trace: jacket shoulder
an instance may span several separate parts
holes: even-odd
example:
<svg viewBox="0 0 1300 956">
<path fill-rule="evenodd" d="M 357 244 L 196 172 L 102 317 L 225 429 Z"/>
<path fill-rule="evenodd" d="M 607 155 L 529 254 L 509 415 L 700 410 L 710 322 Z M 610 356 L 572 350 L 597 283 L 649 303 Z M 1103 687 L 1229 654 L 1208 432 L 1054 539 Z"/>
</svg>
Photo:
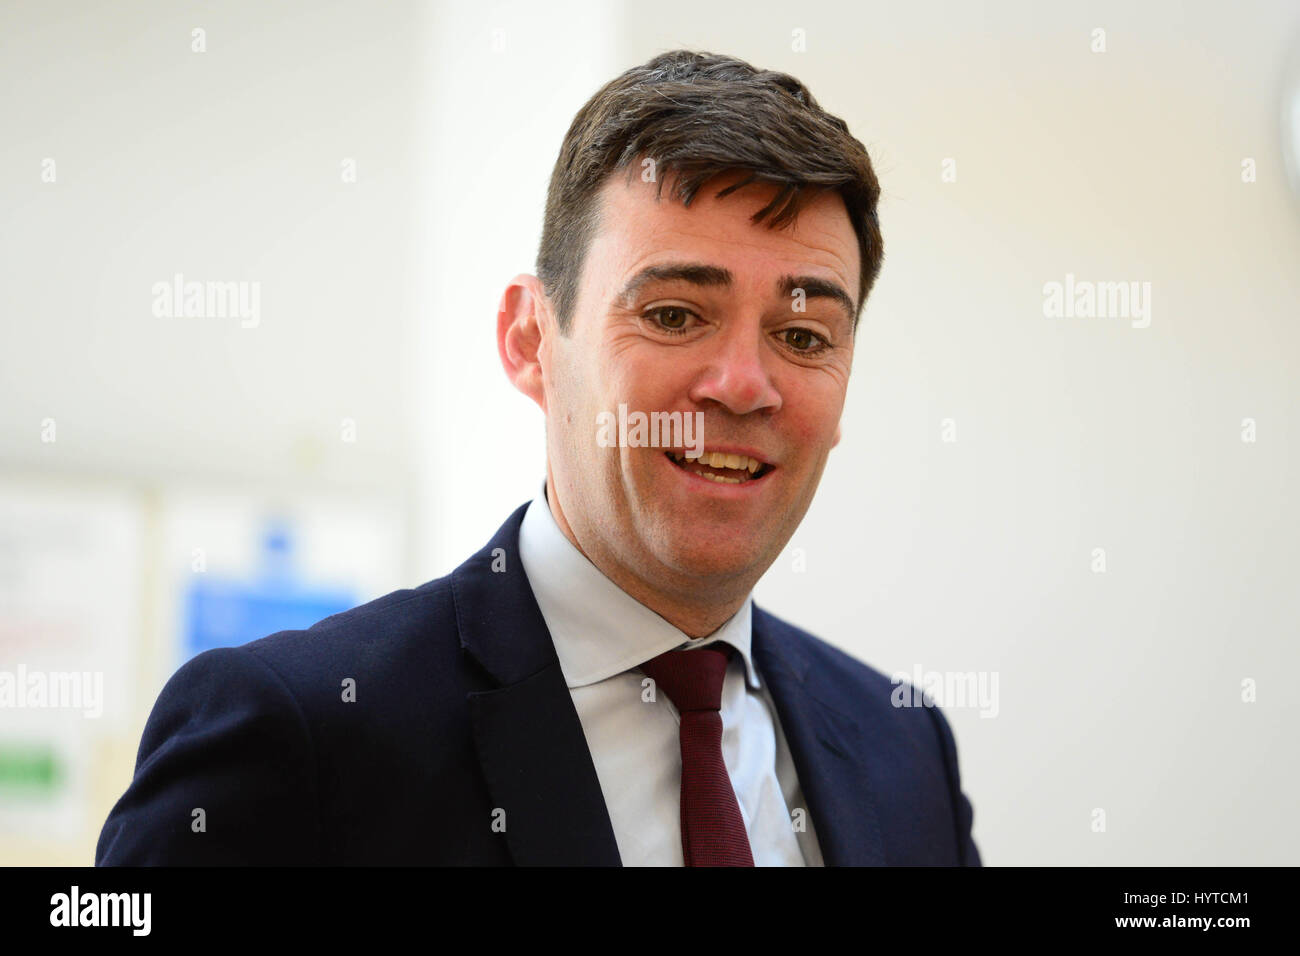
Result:
<svg viewBox="0 0 1300 956">
<path fill-rule="evenodd" d="M 435 680 L 457 658 L 459 642 L 449 577 L 442 577 L 412 589 L 398 590 L 321 620 L 304 629 L 280 631 L 240 646 L 276 673 L 307 704 L 318 691 L 336 697 L 340 680 L 351 676 L 357 683 L 395 680 L 402 686 L 401 674 L 411 675 L 416 667 Z"/>
<path fill-rule="evenodd" d="M 782 645 L 782 656 L 806 676 L 806 686 L 826 704 L 860 722 L 895 728 L 908 737 L 912 745 L 937 754 L 951 747 L 951 733 L 938 707 L 928 698 L 923 697 L 908 680 L 900 676 L 890 676 L 805 630 L 767 612 L 755 610 L 762 615 L 772 643 Z"/>
<path fill-rule="evenodd" d="M 834 686 L 866 693 L 873 699 L 883 693 L 887 697 L 897 685 L 886 674 L 811 633 L 765 610 L 755 607 L 754 611 L 756 618 L 762 618 L 762 624 L 770 633 L 773 640 L 792 648 L 807 670 L 832 681 Z"/>
<path fill-rule="evenodd" d="M 156 701 L 142 735 L 132 784 L 112 809 L 97 843 L 95 865 L 212 865 L 315 862 L 320 840 L 316 755 L 304 713 L 277 673 L 240 647 L 210 649 L 189 660 L 170 677 Z"/>
<path fill-rule="evenodd" d="M 755 607 L 755 624 L 761 624 L 772 646 L 781 648 L 779 656 L 802 673 L 803 687 L 827 705 L 850 718 L 859 728 L 865 760 L 879 771 L 878 776 L 898 783 L 910 775 L 916 789 L 902 788 L 897 792 L 906 794 L 943 792 L 946 797 L 945 815 L 951 820 L 956 860 L 963 865 L 982 865 L 980 856 L 972 837 L 973 807 L 962 789 L 955 738 L 941 709 L 901 677 L 891 677 L 803 629 Z"/>
<path fill-rule="evenodd" d="M 450 574 L 414 588 L 400 589 L 336 614 L 326 617 L 303 629 L 281 631 L 246 643 L 242 646 L 262 657 L 272 657 L 291 648 L 299 648 L 308 643 L 323 651 L 333 650 L 341 644 L 400 641 L 432 620 L 449 614 L 454 621 L 454 611 L 451 604 Z"/>
</svg>

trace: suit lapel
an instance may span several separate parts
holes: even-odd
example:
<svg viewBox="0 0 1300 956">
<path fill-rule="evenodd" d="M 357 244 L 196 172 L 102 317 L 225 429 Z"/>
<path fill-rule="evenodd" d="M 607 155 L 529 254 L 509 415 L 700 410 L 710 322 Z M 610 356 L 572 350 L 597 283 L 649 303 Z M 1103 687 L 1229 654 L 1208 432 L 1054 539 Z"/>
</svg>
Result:
<svg viewBox="0 0 1300 956">
<path fill-rule="evenodd" d="M 622 865 L 615 838 L 590 752 L 549 635 L 518 556 L 518 533 L 527 504 L 516 510 L 487 545 L 452 573 L 452 588 L 462 649 L 480 664 L 496 686 L 467 695 L 478 756 L 495 807 L 505 811 L 505 839 L 518 865 Z M 754 658 L 773 698 L 827 865 L 885 865 L 884 847 L 871 784 L 858 751 L 866 735 L 854 719 L 832 705 L 806 655 L 801 635 L 755 606 L 752 638 Z"/>
<path fill-rule="evenodd" d="M 452 585 L 462 649 L 482 666 L 497 686 L 468 694 L 477 753 L 495 807 L 504 811 L 505 837 L 515 862 L 520 865 L 622 865 L 613 831 L 586 740 L 550 636 L 519 559 L 518 534 L 527 505 L 519 507 L 486 546 L 452 573 Z"/>
<path fill-rule="evenodd" d="M 753 616 L 753 654 L 763 679 L 768 683 L 818 838 L 826 866 L 868 866 L 885 864 L 884 847 L 871 784 L 858 751 L 865 736 L 855 720 L 826 702 L 816 670 L 812 669 L 803 648 L 803 637 L 755 605 Z"/>
</svg>

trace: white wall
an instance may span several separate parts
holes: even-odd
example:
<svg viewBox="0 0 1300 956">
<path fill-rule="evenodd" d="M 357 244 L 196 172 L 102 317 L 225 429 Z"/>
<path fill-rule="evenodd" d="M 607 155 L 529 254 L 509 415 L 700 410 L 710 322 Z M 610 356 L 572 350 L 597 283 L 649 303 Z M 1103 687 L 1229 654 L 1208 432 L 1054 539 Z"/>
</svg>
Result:
<svg viewBox="0 0 1300 956">
<path fill-rule="evenodd" d="M 428 151 L 420 208 L 425 229 L 418 351 L 428 373 L 416 383 L 414 406 L 418 409 L 423 510 L 418 524 L 417 576 L 428 578 L 447 573 L 484 544 L 514 509 L 537 493 L 545 476 L 544 418 L 538 406 L 513 388 L 502 370 L 496 346 L 496 310 L 507 283 L 516 274 L 533 271 L 551 168 L 573 116 L 592 93 L 617 73 L 614 40 L 615 5 L 568 1 L 555 3 L 440 4 L 427 40 L 424 81 L 429 107 L 422 126 Z"/>
<path fill-rule="evenodd" d="M 411 316 L 407 303 L 411 262 L 415 66 L 423 41 L 411 27 L 415 5 L 390 6 L 384 18 L 358 3 L 241 3 L 201 6 L 157 2 L 127 5 L 7 4 L 0 13 L 0 110 L 8 131 L 0 142 L 0 306 L 6 343 L 0 357 L 0 439 L 6 464 L 50 470 L 326 484 L 402 490 L 408 476 L 406 387 L 412 373 L 400 362 Z M 179 273 L 191 279 L 261 282 L 261 323 L 245 329 L 236 318 L 158 318 L 152 313 L 153 285 Z M 40 443 L 40 421 L 50 416 L 58 423 L 57 444 Z M 340 442 L 340 421 L 356 420 L 357 442 Z M 206 53 L 191 52 L 193 28 L 206 30 Z M 357 182 L 343 183 L 340 164 L 356 159 Z M 41 182 L 42 161 L 54 159 L 57 182 Z"/>
</svg>

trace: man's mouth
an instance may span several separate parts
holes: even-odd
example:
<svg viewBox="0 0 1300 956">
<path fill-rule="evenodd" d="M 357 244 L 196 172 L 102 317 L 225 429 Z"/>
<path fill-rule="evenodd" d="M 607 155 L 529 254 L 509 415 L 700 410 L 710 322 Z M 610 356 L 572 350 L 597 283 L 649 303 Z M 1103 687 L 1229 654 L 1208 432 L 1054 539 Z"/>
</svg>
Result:
<svg viewBox="0 0 1300 956">
<path fill-rule="evenodd" d="M 773 469 L 772 465 L 746 455 L 705 451 L 696 459 L 687 458 L 683 450 L 668 450 L 664 455 L 678 467 L 701 478 L 720 483 L 743 484 L 761 479 Z"/>
</svg>

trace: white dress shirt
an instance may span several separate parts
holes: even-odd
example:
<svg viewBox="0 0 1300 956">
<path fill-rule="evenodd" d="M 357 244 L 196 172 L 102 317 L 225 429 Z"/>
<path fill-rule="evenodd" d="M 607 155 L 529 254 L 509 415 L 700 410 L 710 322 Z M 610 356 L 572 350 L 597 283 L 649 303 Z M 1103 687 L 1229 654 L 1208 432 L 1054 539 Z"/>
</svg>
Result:
<svg viewBox="0 0 1300 956">
<path fill-rule="evenodd" d="M 590 750 L 624 866 L 684 866 L 680 825 L 681 762 L 678 712 L 665 693 L 652 702 L 643 702 L 641 663 L 684 644 L 696 649 L 720 640 L 736 648 L 724 680 L 720 711 L 723 726 L 722 755 L 736 795 L 756 866 L 823 866 L 823 858 L 777 713 L 751 657 L 752 597 L 716 632 L 697 642 L 617 587 L 564 536 L 548 506 L 544 482 L 542 491 L 530 504 L 520 529 L 520 559 L 553 642 Z"/>
</svg>

